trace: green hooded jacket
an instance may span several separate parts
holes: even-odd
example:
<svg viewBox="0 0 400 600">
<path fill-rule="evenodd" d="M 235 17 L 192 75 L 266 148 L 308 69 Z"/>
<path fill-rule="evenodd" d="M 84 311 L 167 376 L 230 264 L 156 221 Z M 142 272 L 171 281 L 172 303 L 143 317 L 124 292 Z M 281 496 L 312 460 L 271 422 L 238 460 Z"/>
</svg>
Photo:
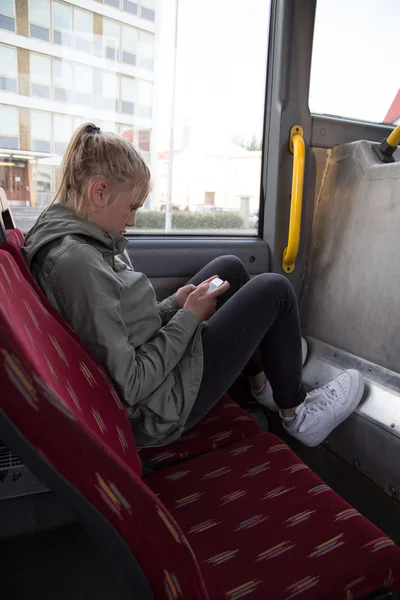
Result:
<svg viewBox="0 0 400 600">
<path fill-rule="evenodd" d="M 135 438 L 138 446 L 163 445 L 179 438 L 196 398 L 202 377 L 203 363 L 200 322 L 192 312 L 180 308 L 174 295 L 161 302 L 157 302 L 154 290 L 148 278 L 143 274 L 135 271 L 126 251 L 127 241 L 124 237 L 104 231 L 86 219 L 81 218 L 72 210 L 62 204 L 53 204 L 38 220 L 26 237 L 23 255 L 35 279 L 54 307 L 76 332 L 110 376 L 126 406 Z"/>
</svg>

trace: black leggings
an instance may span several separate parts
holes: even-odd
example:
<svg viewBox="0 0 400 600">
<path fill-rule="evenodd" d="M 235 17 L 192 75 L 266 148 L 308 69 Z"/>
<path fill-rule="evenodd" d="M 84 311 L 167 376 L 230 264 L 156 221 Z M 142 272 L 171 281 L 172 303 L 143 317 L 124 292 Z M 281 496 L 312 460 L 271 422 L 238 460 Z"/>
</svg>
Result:
<svg viewBox="0 0 400 600">
<path fill-rule="evenodd" d="M 213 275 L 218 275 L 221 279 L 229 281 L 230 289 L 217 300 L 217 311 L 205 325 L 202 334 L 204 361 L 204 371 L 198 395 L 185 427 L 189 429 L 198 423 L 211 409 L 234 382 L 240 373 L 250 376 L 264 371 L 272 387 L 276 404 L 281 408 L 293 408 L 302 402 L 306 395 L 302 382 L 302 363 L 301 336 L 297 300 L 291 285 L 285 277 L 275 274 L 267 274 L 259 275 L 251 279 L 243 263 L 236 256 L 223 256 L 212 261 L 188 282 L 197 285 Z"/>
</svg>

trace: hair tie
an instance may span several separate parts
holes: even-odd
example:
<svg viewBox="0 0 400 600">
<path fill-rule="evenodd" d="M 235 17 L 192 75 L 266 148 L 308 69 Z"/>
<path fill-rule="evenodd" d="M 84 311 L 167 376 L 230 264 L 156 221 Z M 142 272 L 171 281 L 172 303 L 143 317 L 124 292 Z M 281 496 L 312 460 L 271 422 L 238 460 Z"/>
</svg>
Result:
<svg viewBox="0 0 400 600">
<path fill-rule="evenodd" d="M 89 134 L 95 134 L 100 133 L 100 128 L 98 127 L 93 126 L 89 126 L 86 131 Z"/>
</svg>

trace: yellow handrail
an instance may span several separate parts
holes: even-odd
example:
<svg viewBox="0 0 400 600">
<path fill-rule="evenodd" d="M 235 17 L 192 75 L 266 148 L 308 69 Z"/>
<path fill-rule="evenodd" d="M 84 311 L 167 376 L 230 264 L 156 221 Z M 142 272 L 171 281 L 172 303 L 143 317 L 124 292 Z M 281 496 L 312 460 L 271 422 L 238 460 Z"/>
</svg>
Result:
<svg viewBox="0 0 400 600">
<path fill-rule="evenodd" d="M 391 133 L 388 137 L 383 140 L 379 145 L 373 145 L 372 147 L 374 151 L 380 160 L 385 163 L 391 163 L 395 162 L 394 155 L 398 145 L 400 145 L 400 125 L 398 125 Z"/>
<path fill-rule="evenodd" d="M 305 145 L 303 137 L 303 130 L 299 125 L 291 127 L 289 148 L 293 155 L 292 189 L 291 194 L 290 220 L 288 238 L 288 246 L 283 250 L 282 269 L 285 273 L 292 273 L 294 270 L 299 248 L 302 210 L 303 189 L 304 181 L 305 159 Z"/>
<path fill-rule="evenodd" d="M 390 146 L 395 147 L 400 144 L 400 125 L 398 125 L 387 138 L 387 142 Z"/>
</svg>

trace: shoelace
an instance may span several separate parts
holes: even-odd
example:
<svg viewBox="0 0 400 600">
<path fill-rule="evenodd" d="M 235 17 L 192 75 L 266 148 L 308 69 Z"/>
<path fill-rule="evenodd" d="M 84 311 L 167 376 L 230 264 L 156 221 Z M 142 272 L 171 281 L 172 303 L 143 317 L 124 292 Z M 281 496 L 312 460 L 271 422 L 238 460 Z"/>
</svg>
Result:
<svg viewBox="0 0 400 600">
<path fill-rule="evenodd" d="M 305 406 L 305 410 L 307 413 L 316 412 L 331 404 L 337 397 L 337 393 L 336 389 L 332 386 L 328 384 L 320 389 L 311 391 L 306 399 Z M 321 395 L 321 397 L 315 399 L 313 397 Z"/>
</svg>

